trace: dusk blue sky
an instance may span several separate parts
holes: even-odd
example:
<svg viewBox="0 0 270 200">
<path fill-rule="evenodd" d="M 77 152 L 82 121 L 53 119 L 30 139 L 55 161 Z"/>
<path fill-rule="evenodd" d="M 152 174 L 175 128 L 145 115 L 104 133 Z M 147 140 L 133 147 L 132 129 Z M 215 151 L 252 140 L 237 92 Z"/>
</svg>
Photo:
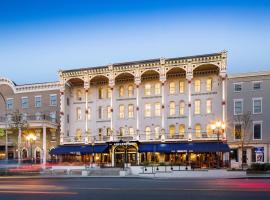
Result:
<svg viewBox="0 0 270 200">
<path fill-rule="evenodd" d="M 57 73 L 59 69 L 69 69 L 105 65 L 112 63 L 164 57 L 177 57 L 218 52 L 226 49 L 228 53 L 228 70 L 229 74 L 241 72 L 270 70 L 270 1 L 255 1 L 205 0 L 201 1 L 191 0 L 180 1 L 166 0 L 148 0 L 140 1 L 118 0 L 114 1 L 96 0 L 78 0 L 74 1 L 62 0 L 45 1 L 0 0 L 0 75 L 10 78 L 18 84 L 36 82 L 58 81 Z"/>
</svg>

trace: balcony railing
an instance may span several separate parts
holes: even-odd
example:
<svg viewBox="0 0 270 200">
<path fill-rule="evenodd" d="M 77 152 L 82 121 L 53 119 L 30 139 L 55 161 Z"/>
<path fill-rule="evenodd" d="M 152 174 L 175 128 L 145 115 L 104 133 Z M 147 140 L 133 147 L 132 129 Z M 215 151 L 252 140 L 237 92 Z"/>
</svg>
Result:
<svg viewBox="0 0 270 200">
<path fill-rule="evenodd" d="M 90 144 L 94 142 L 95 143 L 115 142 L 124 141 L 129 141 L 150 142 L 172 142 L 191 141 L 189 140 L 196 141 L 204 140 L 206 141 L 213 140 L 217 140 L 217 136 L 215 135 L 210 135 L 204 134 L 198 135 L 192 134 L 192 135 L 191 139 L 190 137 L 187 133 L 185 134 L 163 134 L 165 135 L 157 134 L 143 134 L 135 135 L 137 134 L 131 135 L 118 135 L 120 134 L 110 136 L 106 135 L 86 136 L 73 136 L 63 137 L 59 140 L 64 144 L 70 144 L 83 143 Z"/>
<path fill-rule="evenodd" d="M 47 121 L 55 123 L 59 123 L 58 122 L 56 118 L 52 118 L 52 117 L 48 115 L 41 114 L 39 115 L 34 115 L 22 116 L 22 119 L 26 121 Z M 4 116 L 0 116 L 0 123 L 8 123 L 6 124 L 12 123 L 12 118 L 10 115 L 6 117 Z"/>
</svg>

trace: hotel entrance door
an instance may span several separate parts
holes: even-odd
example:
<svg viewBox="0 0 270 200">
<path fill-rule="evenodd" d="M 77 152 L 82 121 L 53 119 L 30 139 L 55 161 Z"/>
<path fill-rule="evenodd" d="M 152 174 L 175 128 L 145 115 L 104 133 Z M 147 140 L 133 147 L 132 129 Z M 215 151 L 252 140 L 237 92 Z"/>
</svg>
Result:
<svg viewBox="0 0 270 200">
<path fill-rule="evenodd" d="M 125 163 L 130 163 L 132 165 L 136 165 L 137 161 L 137 148 L 135 146 L 131 145 L 119 145 L 121 146 L 117 146 L 114 151 L 115 159 L 115 166 L 118 167 L 123 167 Z"/>
</svg>

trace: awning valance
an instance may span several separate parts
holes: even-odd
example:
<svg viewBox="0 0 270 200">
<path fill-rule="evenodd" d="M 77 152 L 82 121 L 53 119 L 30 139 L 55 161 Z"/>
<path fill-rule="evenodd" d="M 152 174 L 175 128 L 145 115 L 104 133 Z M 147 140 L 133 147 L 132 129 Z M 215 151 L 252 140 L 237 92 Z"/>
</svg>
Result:
<svg viewBox="0 0 270 200">
<path fill-rule="evenodd" d="M 229 146 L 227 144 L 220 142 L 196 142 L 192 143 L 144 143 L 139 144 L 139 152 L 158 152 L 163 153 L 182 152 L 188 152 L 186 151 L 195 152 L 229 152 L 230 150 Z"/>
<path fill-rule="evenodd" d="M 100 153 L 104 153 L 108 152 L 108 145 L 106 144 L 102 144 L 104 145 L 93 145 L 95 146 L 89 145 L 65 145 L 59 146 L 55 148 L 51 149 L 50 154 L 56 155 L 63 154 L 81 153 L 82 154 Z"/>
</svg>

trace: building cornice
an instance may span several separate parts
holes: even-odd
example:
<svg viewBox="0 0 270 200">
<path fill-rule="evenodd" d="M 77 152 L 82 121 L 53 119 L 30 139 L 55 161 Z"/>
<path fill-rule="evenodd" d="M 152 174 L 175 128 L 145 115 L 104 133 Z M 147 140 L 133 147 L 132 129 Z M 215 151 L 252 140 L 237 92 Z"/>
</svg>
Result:
<svg viewBox="0 0 270 200">
<path fill-rule="evenodd" d="M 264 76 L 270 76 L 270 71 L 261 71 L 259 72 L 254 72 L 242 73 L 229 75 L 228 78 L 229 79 L 244 78 L 249 77 Z"/>
</svg>

